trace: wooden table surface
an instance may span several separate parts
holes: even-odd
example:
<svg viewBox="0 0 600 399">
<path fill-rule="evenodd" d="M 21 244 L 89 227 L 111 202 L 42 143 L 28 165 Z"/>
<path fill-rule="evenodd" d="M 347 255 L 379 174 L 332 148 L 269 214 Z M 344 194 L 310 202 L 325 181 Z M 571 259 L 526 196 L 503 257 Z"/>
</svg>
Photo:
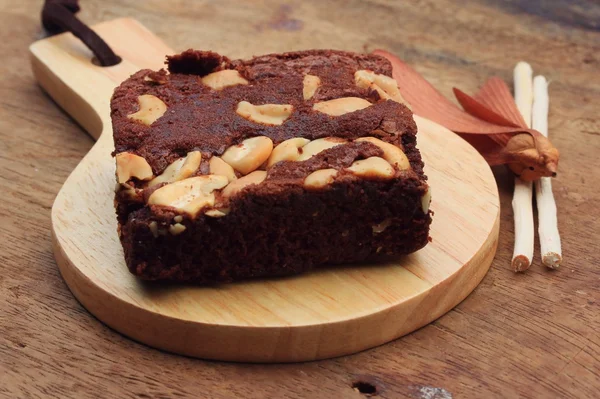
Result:
<svg viewBox="0 0 600 399">
<path fill-rule="evenodd" d="M 357 381 L 373 385 L 382 398 L 543 397 L 597 397 L 600 387 L 600 219 L 594 203 L 600 200 L 598 157 L 600 150 L 600 4 L 594 0 L 513 0 L 321 1 L 158 1 L 84 0 L 80 17 L 90 24 L 122 16 L 135 17 L 179 51 L 187 48 L 212 49 L 238 58 L 268 52 L 327 47 L 358 51 L 384 47 L 406 59 L 449 97 L 454 85 L 472 93 L 488 76 L 499 75 L 510 83 L 514 64 L 525 59 L 550 80 L 550 136 L 562 154 L 559 174 L 554 183 L 565 262 L 559 271 L 549 271 L 540 265 L 539 252 L 529 272 L 516 275 L 509 269 L 514 234 L 511 203 L 512 177 L 501 167 L 495 171 L 501 193 L 502 213 L 500 243 L 496 259 L 481 285 L 459 306 L 435 322 L 395 342 L 351 356 L 305 364 L 255 365 L 202 361 L 163 353 L 132 341 L 107 328 L 82 308 L 63 282 L 54 261 L 50 241 L 50 208 L 61 184 L 94 142 L 38 88 L 29 69 L 27 46 L 41 36 L 39 17 L 41 1 L 25 0 L 17 2 L 0 1 L 1 76 L 0 83 L 0 238 L 0 398 L 72 397 L 166 398 L 175 397 L 238 398 L 363 398 L 351 385 Z"/>
</svg>

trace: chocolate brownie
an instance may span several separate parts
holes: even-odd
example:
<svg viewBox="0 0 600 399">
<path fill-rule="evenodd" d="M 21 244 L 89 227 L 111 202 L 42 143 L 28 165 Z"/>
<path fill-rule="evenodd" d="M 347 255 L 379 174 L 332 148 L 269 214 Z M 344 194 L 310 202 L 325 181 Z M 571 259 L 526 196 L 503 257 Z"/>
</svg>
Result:
<svg viewBox="0 0 600 399">
<path fill-rule="evenodd" d="M 167 58 L 168 71 L 139 70 L 115 90 L 111 103 L 118 182 L 115 200 L 120 237 L 129 271 L 143 279 L 189 281 L 200 283 L 224 282 L 256 277 L 295 274 L 320 266 L 364 261 L 414 252 L 428 243 L 431 218 L 429 208 L 430 195 L 420 154 L 416 146 L 417 126 L 394 81 L 390 64 L 384 57 L 329 50 L 316 50 L 267 55 L 245 60 L 232 60 L 212 52 L 191 50 Z"/>
</svg>

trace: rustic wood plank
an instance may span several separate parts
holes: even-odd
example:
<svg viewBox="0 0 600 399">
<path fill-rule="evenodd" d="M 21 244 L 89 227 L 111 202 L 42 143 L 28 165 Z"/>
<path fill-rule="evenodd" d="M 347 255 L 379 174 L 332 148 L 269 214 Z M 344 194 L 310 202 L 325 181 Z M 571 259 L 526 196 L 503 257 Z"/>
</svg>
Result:
<svg viewBox="0 0 600 399">
<path fill-rule="evenodd" d="M 311 363 L 283 365 L 246 365 L 201 361 L 162 353 L 129 340 L 103 326 L 77 303 L 60 277 L 51 253 L 49 208 L 60 186 L 93 142 L 36 87 L 25 55 L 27 46 L 40 35 L 38 1 L 26 0 L 0 6 L 3 59 L 0 89 L 0 183 L 4 194 L 0 209 L 0 263 L 0 397 L 156 397 L 201 396 L 219 398 L 244 397 L 362 397 L 350 387 L 354 379 L 372 380 L 382 391 L 380 397 L 483 397 L 590 397 L 600 389 L 599 243 L 600 220 L 593 206 L 600 198 L 600 174 L 595 167 L 600 146 L 600 118 L 597 113 L 600 94 L 597 17 L 600 7 L 594 0 L 557 1 L 548 12 L 533 11 L 551 2 L 525 0 L 501 2 L 486 0 L 421 0 L 412 2 L 364 1 L 303 1 L 284 7 L 272 0 L 250 2 L 236 1 L 84 1 L 81 18 L 92 24 L 124 15 L 138 19 L 175 49 L 210 48 L 235 56 L 312 47 L 331 47 L 354 50 L 384 47 L 404 57 L 448 96 L 455 85 L 471 93 L 489 76 L 496 74 L 510 81 L 512 68 L 522 58 L 550 80 L 550 136 L 563 155 L 558 178 L 554 180 L 565 265 L 555 273 L 543 269 L 538 256 L 528 274 L 515 276 L 509 269 L 513 237 L 510 176 L 500 167 L 496 172 L 502 199 L 501 237 L 497 258 L 480 287 L 456 309 L 434 323 L 402 339 L 353 356 Z"/>
</svg>

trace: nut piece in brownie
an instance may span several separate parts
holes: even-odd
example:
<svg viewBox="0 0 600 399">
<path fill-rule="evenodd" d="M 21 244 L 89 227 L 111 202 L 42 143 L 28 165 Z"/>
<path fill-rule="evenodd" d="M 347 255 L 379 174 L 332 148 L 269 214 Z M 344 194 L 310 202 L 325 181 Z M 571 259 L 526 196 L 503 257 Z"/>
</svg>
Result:
<svg viewBox="0 0 600 399">
<path fill-rule="evenodd" d="M 430 221 L 430 196 L 416 139 L 417 128 L 410 110 L 403 102 L 388 61 L 382 57 L 338 51 L 318 50 L 266 55 L 247 60 L 231 60 L 216 53 L 190 50 L 167 58 L 168 71 L 141 70 L 116 88 L 111 104 L 118 181 L 116 204 L 120 238 L 130 272 L 142 278 L 153 280 L 163 279 L 206 283 L 299 273 L 320 265 L 356 262 L 413 252 L 427 245 Z"/>
</svg>

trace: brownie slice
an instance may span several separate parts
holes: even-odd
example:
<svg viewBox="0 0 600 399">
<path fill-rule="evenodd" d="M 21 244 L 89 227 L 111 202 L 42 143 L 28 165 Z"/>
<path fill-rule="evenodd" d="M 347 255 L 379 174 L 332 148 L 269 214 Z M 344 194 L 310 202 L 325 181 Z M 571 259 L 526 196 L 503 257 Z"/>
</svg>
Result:
<svg viewBox="0 0 600 399">
<path fill-rule="evenodd" d="M 342 264 L 411 253 L 428 244 L 431 219 L 429 208 L 430 197 L 420 153 L 416 146 L 417 127 L 394 82 L 390 63 L 383 57 L 330 50 L 317 50 L 267 55 L 245 60 L 232 60 L 212 52 L 190 50 L 167 58 L 168 71 L 139 70 L 115 90 L 111 103 L 118 185 L 115 200 L 120 237 L 129 271 L 143 279 L 189 281 L 208 283 L 300 273 L 320 265 Z"/>
</svg>

